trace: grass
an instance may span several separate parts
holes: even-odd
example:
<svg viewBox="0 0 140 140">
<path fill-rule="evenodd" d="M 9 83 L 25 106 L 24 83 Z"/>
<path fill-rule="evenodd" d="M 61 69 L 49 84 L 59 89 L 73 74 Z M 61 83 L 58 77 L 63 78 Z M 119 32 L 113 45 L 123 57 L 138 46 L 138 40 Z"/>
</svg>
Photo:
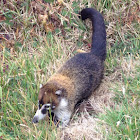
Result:
<svg viewBox="0 0 140 140">
<path fill-rule="evenodd" d="M 16 2 L 12 0 L 9 1 L 1 1 L 0 12 L 0 79 L 0 139 L 47 139 L 51 140 L 60 139 L 102 139 L 125 140 L 127 139 L 136 140 L 140 139 L 140 91 L 140 79 L 139 75 L 140 71 L 140 35 L 138 11 L 138 1 L 130 0 L 121 1 L 109 0 L 94 0 L 96 1 L 89 0 L 65 1 L 62 6 L 57 3 L 53 5 L 52 13 L 55 11 L 57 18 L 52 14 L 52 18 L 56 18 L 55 22 L 53 22 L 55 29 L 49 33 L 40 19 L 39 22 L 38 15 L 42 14 L 43 8 L 50 7 L 45 3 L 37 2 L 37 4 L 30 0 L 20 1 Z M 64 62 L 75 54 L 77 49 L 81 48 L 86 49 L 91 39 L 91 25 L 88 21 L 84 24 L 78 19 L 77 14 L 84 7 L 93 7 L 102 12 L 105 20 L 107 33 L 107 50 L 108 52 L 105 64 L 105 77 L 101 86 L 96 92 L 96 96 L 94 96 L 90 99 L 95 113 L 91 115 L 87 112 L 82 113 L 79 117 L 76 112 L 69 127 L 64 130 L 59 129 L 54 126 L 52 121 L 50 125 L 47 121 L 42 121 L 37 125 L 32 124 L 32 119 L 37 108 L 37 99 L 40 83 L 46 83 L 47 80 Z M 58 23 L 62 26 L 58 28 Z M 48 20 L 45 25 L 49 23 Z"/>
<path fill-rule="evenodd" d="M 139 90 L 140 92 L 140 80 L 138 72 L 140 68 L 139 66 L 139 62 L 136 63 L 131 65 L 135 67 L 129 71 L 128 67 L 123 69 L 122 70 L 121 80 L 117 82 L 114 83 L 114 88 L 112 88 L 115 94 L 114 101 L 115 105 L 114 108 L 108 109 L 107 108 L 106 114 L 101 114 L 101 118 L 111 127 L 110 130 L 111 131 L 109 136 L 107 136 L 107 139 L 139 139 L 140 135 L 139 137 L 140 127 L 139 128 L 140 123 L 140 119 L 139 116 L 140 112 L 138 108 L 139 108 L 140 95 Z M 129 61 L 128 59 L 127 65 L 128 63 L 129 65 L 132 58 Z"/>
</svg>

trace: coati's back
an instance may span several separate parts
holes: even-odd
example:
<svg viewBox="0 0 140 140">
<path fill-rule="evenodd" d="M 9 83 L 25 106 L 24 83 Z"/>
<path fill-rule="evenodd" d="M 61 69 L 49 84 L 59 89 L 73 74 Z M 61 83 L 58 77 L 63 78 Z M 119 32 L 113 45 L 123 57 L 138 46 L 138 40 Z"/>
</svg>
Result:
<svg viewBox="0 0 140 140">
<path fill-rule="evenodd" d="M 85 8 L 87 9 L 83 9 L 80 14 L 83 21 L 84 19 L 90 18 L 92 22 L 93 29 L 91 53 L 80 53 L 76 55 L 65 63 L 61 69 L 56 73 L 58 73 L 65 76 L 70 78 L 73 82 L 75 92 L 70 94 L 73 94 L 72 97 L 74 101 L 75 99 L 75 103 L 81 102 L 83 100 L 88 98 L 92 93 L 99 85 L 103 76 L 104 65 L 104 61 L 106 56 L 106 34 L 104 21 L 102 15 L 97 11 L 91 8 Z"/>
<path fill-rule="evenodd" d="M 68 123 L 76 105 L 83 100 L 88 98 L 92 93 L 100 84 L 103 77 L 104 63 L 104 62 L 106 55 L 106 34 L 104 22 L 102 15 L 97 11 L 91 8 L 86 8 L 81 11 L 81 16 L 82 20 L 88 19 L 89 17 L 92 22 L 93 30 L 92 41 L 92 45 L 91 52 L 89 53 L 81 53 L 76 55 L 67 61 L 48 81 L 46 85 L 45 85 L 40 89 L 39 96 L 39 104 L 46 105 L 44 104 L 49 104 L 49 108 L 51 108 L 51 110 L 59 121 L 60 119 L 65 126 Z M 34 118 L 38 118 L 36 114 Z M 43 109 L 45 108 L 41 108 L 39 109 Z M 33 118 L 33 122 L 35 122 L 34 120 Z M 51 107 L 53 106 L 54 108 Z"/>
</svg>

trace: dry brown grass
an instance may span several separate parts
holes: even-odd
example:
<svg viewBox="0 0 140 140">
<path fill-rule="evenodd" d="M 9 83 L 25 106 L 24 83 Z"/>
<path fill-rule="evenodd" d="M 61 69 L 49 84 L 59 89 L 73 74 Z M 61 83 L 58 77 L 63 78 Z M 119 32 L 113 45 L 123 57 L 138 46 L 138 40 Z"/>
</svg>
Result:
<svg viewBox="0 0 140 140">
<path fill-rule="evenodd" d="M 95 139 L 96 140 L 100 140 L 104 138 L 102 131 L 103 127 L 107 132 L 107 126 L 106 128 L 105 123 L 102 127 L 98 124 L 101 122 L 103 123 L 101 120 L 94 116 L 96 115 L 94 114 L 99 115 L 99 113 L 105 113 L 106 111 L 106 109 L 113 108 L 114 104 L 112 98 L 114 95 L 114 94 L 110 89 L 112 82 L 113 77 L 115 78 L 117 77 L 113 75 L 109 77 L 105 77 L 102 83 L 99 88 L 95 91 L 88 101 L 84 101 L 79 107 L 73 117 L 71 121 L 69 126 L 61 132 L 61 139 L 67 139 L 69 138 L 71 140 L 80 140 L 84 139 L 91 140 Z M 80 114 L 80 115 L 77 114 L 81 113 Z"/>
<path fill-rule="evenodd" d="M 132 59 L 128 60 L 124 59 L 121 62 L 121 64 L 116 71 L 108 76 L 105 76 L 100 86 L 93 94 L 88 100 L 83 102 L 76 111 L 71 121 L 69 126 L 62 130 L 58 133 L 58 139 L 71 140 L 84 140 L 82 139 L 91 140 L 98 140 L 107 139 L 106 136 L 108 132 L 111 128 L 103 121 L 99 119 L 99 118 L 95 116 L 101 114 L 106 114 L 106 110 L 109 110 L 114 108 L 119 110 L 119 105 L 114 102 L 115 92 L 112 90 L 117 86 L 115 85 L 119 86 L 121 91 L 123 92 L 123 87 L 124 89 L 125 85 L 123 85 L 122 75 L 122 71 L 124 72 L 126 77 L 127 77 L 130 73 L 132 77 L 136 75 L 136 71 L 135 67 L 139 65 L 140 59 L 139 57 L 138 60 L 133 63 L 130 62 L 134 61 Z"/>
<path fill-rule="evenodd" d="M 40 6 L 41 1 L 37 0 L 37 4 L 31 3 L 29 12 L 25 11 L 25 7 L 22 7 L 23 12 L 21 15 L 15 10 L 21 7 L 13 4 L 15 0 L 6 1 L 9 5 L 2 7 L 4 11 L 8 9 L 17 12 L 13 20 L 11 20 L 14 24 L 13 28 L 4 23 L 2 25 L 0 30 L 2 34 L 0 37 L 0 53 L 1 57 L 0 62 L 4 69 L 6 65 L 10 65 L 13 63 L 18 72 L 15 75 L 14 72 L 8 76 L 4 73 L 2 77 L 3 81 L 2 86 L 5 99 L 5 106 L 8 108 L 7 102 L 10 102 L 17 111 L 22 112 L 20 118 L 24 118 L 20 121 L 20 126 L 21 132 L 17 131 L 19 129 L 14 126 L 18 125 L 17 121 L 18 116 L 14 115 L 3 119 L 12 121 L 14 125 L 7 126 L 3 124 L 3 128 L 11 127 L 11 131 L 16 134 L 21 133 L 24 137 L 39 139 L 44 131 L 43 138 L 51 138 L 52 131 L 57 138 L 57 139 L 72 140 L 96 140 L 106 139 L 106 136 L 110 129 L 110 128 L 106 123 L 99 119 L 100 114 L 106 114 L 106 109 L 113 109 L 115 105 L 119 110 L 119 106 L 115 104 L 113 98 L 116 93 L 112 90 L 118 85 L 121 92 L 126 85 L 123 84 L 122 71 L 126 77 L 135 77 L 136 68 L 135 67 L 140 64 L 139 52 L 136 52 L 134 58 L 131 53 L 126 57 L 122 54 L 129 48 L 135 49 L 133 48 L 132 41 L 135 37 L 139 39 L 139 31 L 136 26 L 140 21 L 138 13 L 140 9 L 138 0 L 122 1 L 111 0 L 111 4 L 109 0 L 104 1 L 100 0 L 87 0 L 89 1 L 81 0 L 74 0 L 64 1 L 63 6 L 55 5 L 54 10 L 53 12 L 62 9 L 67 13 L 64 17 L 59 12 L 59 19 L 56 20 L 56 25 L 61 22 L 62 26 L 66 20 L 69 31 L 64 33 L 66 38 L 63 37 L 62 34 L 57 34 L 53 33 L 53 41 L 49 42 L 51 39 L 46 40 L 47 36 L 44 30 L 44 25 L 38 23 L 38 14 L 44 15 L 44 12 Z M 33 90 L 27 90 L 19 84 L 13 92 L 21 91 L 17 93 L 23 97 L 20 102 L 23 103 L 23 107 L 27 105 L 31 108 L 24 108 L 24 113 L 16 107 L 10 100 L 14 94 L 9 90 L 14 86 L 9 84 L 11 79 L 14 77 L 20 77 L 26 75 L 26 71 L 29 69 L 33 70 L 27 77 L 24 77 L 27 83 L 32 87 L 32 83 L 39 87 L 39 83 L 46 83 L 47 79 L 68 59 L 74 55 L 75 51 L 79 49 L 77 45 L 77 41 L 81 35 L 83 37 L 80 42 L 84 42 L 80 47 L 86 52 L 90 50 L 91 34 L 91 23 L 87 19 L 85 27 L 90 29 L 84 32 L 84 29 L 79 28 L 78 24 L 81 24 L 74 10 L 78 10 L 73 7 L 73 2 L 79 2 L 78 8 L 93 7 L 102 12 L 106 23 L 108 57 L 105 63 L 105 75 L 102 83 L 98 89 L 93 94 L 89 100 L 82 103 L 76 111 L 68 127 L 62 129 L 58 128 L 56 131 L 53 127 L 51 133 L 48 127 L 48 123 L 44 121 L 43 123 L 36 125 L 32 125 L 31 120 L 35 110 L 37 107 L 37 101 L 33 97 L 27 99 L 28 91 L 36 96 L 37 91 Z M 50 59 L 49 63 L 41 68 L 39 59 Z M 22 48 L 17 50 L 14 46 L 16 42 L 22 43 Z M 122 41 L 126 47 L 124 47 L 122 52 L 117 48 Z M 29 68 L 26 65 L 27 58 L 32 62 L 33 66 L 29 64 Z M 40 43 L 35 47 L 33 46 L 34 38 Z M 117 40 L 118 41 L 118 45 L 113 53 L 111 53 Z M 8 57 L 5 55 L 6 49 L 9 49 Z M 73 27 L 69 24 L 70 18 L 73 23 Z M 72 14 L 72 17 L 67 17 L 68 12 Z M 32 81 L 30 78 L 31 74 L 35 77 Z M 32 9 L 37 6 L 38 8 L 36 12 Z M 4 136 L 9 135 L 4 129 Z M 52 54 L 49 58 L 48 49 Z M 108 7 L 104 6 L 108 2 Z M 131 35 L 131 39 L 126 35 Z M 11 72 L 15 70 L 9 68 Z M 51 8 L 47 5 L 44 5 L 48 8 Z M 30 22 L 36 24 L 31 25 Z M 8 38 L 4 36 L 8 34 Z M 117 52 L 121 52 L 119 56 Z M 6 114 L 9 110 L 5 110 Z M 106 135 L 102 132 L 106 131 Z M 64 30 L 61 25 L 61 30 Z M 26 20 L 30 18 L 33 20 Z M 28 51 L 21 51 L 25 49 Z M 42 128 L 46 129 L 45 132 Z M 32 56 L 35 56 L 33 60 Z"/>
</svg>

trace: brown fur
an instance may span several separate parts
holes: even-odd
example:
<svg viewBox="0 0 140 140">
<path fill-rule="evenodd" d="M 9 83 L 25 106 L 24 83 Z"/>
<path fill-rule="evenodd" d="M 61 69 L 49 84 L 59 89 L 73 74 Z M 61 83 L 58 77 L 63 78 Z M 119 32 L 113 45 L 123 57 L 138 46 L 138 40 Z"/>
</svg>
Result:
<svg viewBox="0 0 140 140">
<path fill-rule="evenodd" d="M 58 73 L 57 75 L 57 73 L 55 74 L 48 80 L 47 84 L 44 85 L 40 90 L 38 97 L 39 101 L 41 101 L 42 99 L 43 104 L 49 103 L 53 103 L 56 106 L 58 106 L 59 101 L 58 96 L 54 93 L 58 90 L 62 90 L 64 92 L 61 95 L 61 97 L 64 97 L 69 99 L 73 97 L 74 98 L 72 94 L 74 93 L 74 88 L 73 81 L 68 77 Z"/>
<path fill-rule="evenodd" d="M 86 99 L 90 96 L 88 94 L 84 93 L 82 93 L 86 95 L 85 96 L 81 94 L 83 89 L 86 89 L 87 87 L 87 81 L 84 81 L 85 77 L 89 75 L 90 71 L 86 72 L 87 71 L 86 67 L 85 69 L 81 67 L 74 66 L 74 63 L 72 64 L 73 66 L 72 68 L 71 65 L 68 60 L 58 71 L 58 72 L 51 77 L 50 78 L 47 82 L 40 90 L 38 98 L 40 101 L 43 100 L 43 104 L 49 103 L 51 102 L 57 106 L 59 102 L 58 96 L 54 94 L 59 89 L 63 91 L 61 97 L 65 97 L 67 100 L 68 98 L 69 106 L 70 104 L 69 109 L 73 112 L 74 109 L 76 105 L 84 99 Z M 97 64 L 99 68 L 98 69 L 97 71 L 91 71 L 94 76 L 94 80 L 91 82 L 95 83 L 88 90 L 94 91 L 98 86 L 102 78 L 103 68 L 103 64 L 100 59 L 95 56 L 91 54 L 90 53 L 92 61 L 94 60 Z M 88 74 L 78 74 L 82 71 L 84 71 Z M 88 53 L 87 55 L 89 55 Z M 97 66 L 96 67 L 97 69 Z"/>
<path fill-rule="evenodd" d="M 57 119 L 62 120 L 63 125 L 67 125 L 74 110 L 77 105 L 84 100 L 90 97 L 92 93 L 100 84 L 103 77 L 104 66 L 104 62 L 106 54 L 106 33 L 105 28 L 104 21 L 100 13 L 94 9 L 90 8 L 87 8 L 81 11 L 82 20 L 83 19 L 90 18 L 92 21 L 94 29 L 93 31 L 92 44 L 91 52 L 87 53 L 80 53 L 76 55 L 67 61 L 48 81 L 40 90 L 38 98 L 40 104 L 48 104 L 51 106 L 49 107 L 55 106 L 55 108 L 51 108 L 53 113 L 56 115 Z M 46 113 L 45 109 L 43 106 L 42 111 Z M 38 114 L 37 112 L 36 119 Z"/>
</svg>

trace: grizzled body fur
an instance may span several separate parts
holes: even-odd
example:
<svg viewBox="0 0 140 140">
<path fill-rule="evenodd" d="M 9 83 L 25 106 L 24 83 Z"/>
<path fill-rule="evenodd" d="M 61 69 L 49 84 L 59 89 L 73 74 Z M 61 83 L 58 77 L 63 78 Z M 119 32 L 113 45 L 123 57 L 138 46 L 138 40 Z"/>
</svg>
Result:
<svg viewBox="0 0 140 140">
<path fill-rule="evenodd" d="M 80 53 L 76 55 L 70 59 L 51 77 L 45 85 L 41 87 L 38 98 L 39 100 L 39 105 L 41 104 L 45 107 L 39 107 L 38 111 L 39 110 L 45 114 L 50 108 L 53 113 L 54 113 L 57 119 L 57 120 L 61 121 L 63 125 L 67 125 L 77 104 L 84 100 L 88 98 L 92 93 L 100 84 L 103 77 L 104 66 L 104 62 L 106 55 L 106 34 L 104 22 L 102 15 L 97 11 L 94 9 L 90 8 L 86 8 L 81 11 L 81 16 L 82 20 L 84 20 L 88 18 L 92 21 L 93 30 L 92 41 L 92 45 L 91 52 L 89 53 Z M 33 122 L 37 123 L 39 119 L 40 120 L 38 116 L 39 115 L 39 111 L 35 115 L 33 119 Z M 40 118 L 44 118 L 45 115 L 44 116 Z M 45 112 L 45 108 L 46 106 L 46 110 Z"/>
</svg>

